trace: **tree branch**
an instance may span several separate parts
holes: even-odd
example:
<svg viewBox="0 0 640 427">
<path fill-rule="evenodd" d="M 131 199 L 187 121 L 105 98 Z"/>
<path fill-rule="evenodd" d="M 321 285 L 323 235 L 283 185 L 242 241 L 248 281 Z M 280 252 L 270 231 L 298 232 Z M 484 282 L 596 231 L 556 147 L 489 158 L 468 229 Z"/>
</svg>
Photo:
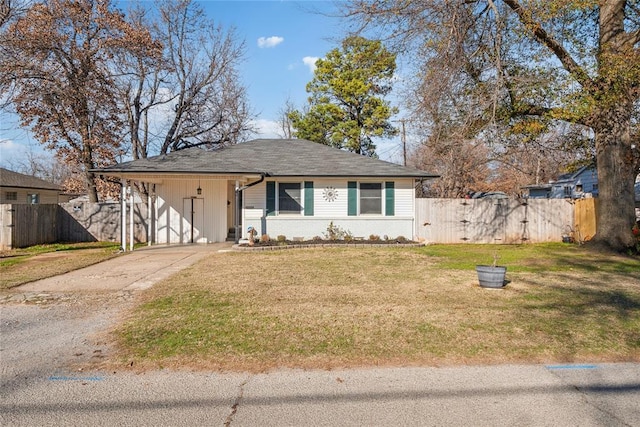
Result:
<svg viewBox="0 0 640 427">
<path fill-rule="evenodd" d="M 574 60 L 566 49 L 548 33 L 542 28 L 541 24 L 533 19 L 530 12 L 522 7 L 517 0 L 503 0 L 505 4 L 517 14 L 521 23 L 525 25 L 541 43 L 548 47 L 560 61 L 564 67 L 578 82 L 583 88 L 587 89 L 593 85 L 593 82 L 584 69 Z"/>
</svg>

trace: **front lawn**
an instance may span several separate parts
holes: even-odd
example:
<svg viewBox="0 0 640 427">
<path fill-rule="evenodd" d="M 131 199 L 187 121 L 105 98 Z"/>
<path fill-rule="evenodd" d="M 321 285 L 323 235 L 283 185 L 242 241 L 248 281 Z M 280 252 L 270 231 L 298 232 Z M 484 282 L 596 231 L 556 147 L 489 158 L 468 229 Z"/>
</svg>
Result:
<svg viewBox="0 0 640 427">
<path fill-rule="evenodd" d="M 333 248 L 241 253 L 217 253 L 143 293 L 140 303 L 114 333 L 121 355 L 114 363 L 153 368 L 170 367 L 256 371 L 278 367 L 322 368 L 385 365 L 433 365 L 442 364 L 523 362 L 640 361 L 640 259 L 588 252 L 580 247 L 560 244 L 511 246 L 467 245 L 437 245 L 418 248 Z M 491 264 L 494 251 L 498 251 L 498 263 L 508 267 L 506 288 L 497 291 L 478 287 L 474 264 Z"/>
<path fill-rule="evenodd" d="M 36 245 L 28 248 L 0 251 L 0 290 L 12 288 L 29 282 L 54 276 L 88 266 L 112 258 L 117 255 L 119 248 L 118 244 L 106 242 L 90 242 L 88 243 L 58 244 Z"/>
</svg>

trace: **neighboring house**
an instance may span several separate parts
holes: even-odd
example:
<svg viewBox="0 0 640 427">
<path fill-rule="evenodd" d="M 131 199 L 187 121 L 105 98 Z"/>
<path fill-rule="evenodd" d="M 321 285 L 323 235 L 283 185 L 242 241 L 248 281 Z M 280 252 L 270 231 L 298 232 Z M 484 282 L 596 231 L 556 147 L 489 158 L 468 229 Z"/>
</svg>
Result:
<svg viewBox="0 0 640 427">
<path fill-rule="evenodd" d="M 234 235 L 234 230 L 246 232 L 249 227 L 275 238 L 280 235 L 292 238 L 310 239 L 323 235 L 331 222 L 358 237 L 367 238 L 371 235 L 412 238 L 416 234 L 415 213 L 415 181 L 437 177 L 431 174 L 304 140 L 292 139 L 259 139 L 215 150 L 192 148 L 150 158 L 137 160 L 95 170 L 98 174 L 119 177 L 123 183 L 134 181 L 150 184 L 153 203 L 153 242 L 158 243 L 211 243 L 240 238 L 240 234 Z"/>
<path fill-rule="evenodd" d="M 0 204 L 58 204 L 60 200 L 60 195 L 62 191 L 61 187 L 55 184 L 27 175 L 22 174 L 2 168 L 0 168 Z"/>
<path fill-rule="evenodd" d="M 558 179 L 547 184 L 525 186 L 524 188 L 528 190 L 528 198 L 568 198 L 575 199 L 587 197 L 597 197 L 598 193 L 598 184 L 597 171 L 594 166 L 585 166 L 572 173 L 561 175 Z"/>
</svg>

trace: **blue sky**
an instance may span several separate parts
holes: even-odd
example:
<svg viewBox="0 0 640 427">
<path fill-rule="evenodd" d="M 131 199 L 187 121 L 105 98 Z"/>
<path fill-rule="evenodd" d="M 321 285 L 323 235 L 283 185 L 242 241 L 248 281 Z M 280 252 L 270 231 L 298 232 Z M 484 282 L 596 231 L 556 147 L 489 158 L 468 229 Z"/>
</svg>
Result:
<svg viewBox="0 0 640 427">
<path fill-rule="evenodd" d="M 291 99 L 299 108 L 306 100 L 305 86 L 313 76 L 311 67 L 313 58 L 322 57 L 327 52 L 337 46 L 343 33 L 341 21 L 312 11 L 330 12 L 333 8 L 333 3 L 329 1 L 204 1 L 203 4 L 210 18 L 226 27 L 235 26 L 239 36 L 245 40 L 247 51 L 246 60 L 241 66 L 241 75 L 248 90 L 249 100 L 262 121 L 275 121 L 287 98 Z"/>
<path fill-rule="evenodd" d="M 277 137 L 277 119 L 288 98 L 300 109 L 306 102 L 307 94 L 304 88 L 313 76 L 312 67 L 314 58 L 322 57 L 330 50 L 338 46 L 340 39 L 346 35 L 345 24 L 340 19 L 328 16 L 336 7 L 333 1 L 288 1 L 284 0 L 234 1 L 200 1 L 209 17 L 226 28 L 235 27 L 238 37 L 246 42 L 246 59 L 240 66 L 240 75 L 247 88 L 249 101 L 257 116 L 256 125 L 260 131 L 256 137 Z M 17 118 L 5 114 L 0 116 L 0 166 L 9 167 L 21 157 L 29 144 L 37 153 L 41 150 L 40 145 L 26 130 L 17 128 Z M 392 141 L 379 141 L 377 152 L 381 159 L 397 162 L 401 162 L 401 142 L 397 139 Z M 126 9 L 126 2 L 120 2 L 121 8 Z"/>
</svg>

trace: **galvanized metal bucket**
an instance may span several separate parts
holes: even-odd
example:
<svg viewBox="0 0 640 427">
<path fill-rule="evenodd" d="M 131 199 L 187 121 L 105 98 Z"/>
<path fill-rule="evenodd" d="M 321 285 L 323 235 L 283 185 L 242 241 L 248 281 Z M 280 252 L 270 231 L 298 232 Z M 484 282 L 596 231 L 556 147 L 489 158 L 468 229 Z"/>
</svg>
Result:
<svg viewBox="0 0 640 427">
<path fill-rule="evenodd" d="M 505 277 L 507 268 L 503 266 L 492 266 L 480 265 L 475 267 L 478 275 L 479 283 L 481 287 L 490 288 L 501 288 L 505 286 Z"/>
</svg>

